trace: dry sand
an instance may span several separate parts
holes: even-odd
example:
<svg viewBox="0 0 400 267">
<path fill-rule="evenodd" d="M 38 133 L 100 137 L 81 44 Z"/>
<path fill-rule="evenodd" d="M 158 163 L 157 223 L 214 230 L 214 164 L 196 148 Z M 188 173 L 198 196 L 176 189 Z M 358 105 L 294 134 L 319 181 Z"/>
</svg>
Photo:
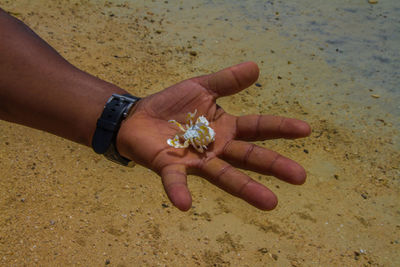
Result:
<svg viewBox="0 0 400 267">
<path fill-rule="evenodd" d="M 232 114 L 264 113 L 294 117 L 308 121 L 314 130 L 310 138 L 299 140 L 277 140 L 258 143 L 301 162 L 308 172 L 308 181 L 302 186 L 288 185 L 272 177 L 251 173 L 251 177 L 270 187 L 278 195 L 280 202 L 276 210 L 269 212 L 260 211 L 216 188 L 198 177 L 191 176 L 188 181 L 193 197 L 193 208 L 186 213 L 180 212 L 170 204 L 163 190 L 159 177 L 149 170 L 140 166 L 131 169 L 118 166 L 93 153 L 90 149 L 46 133 L 0 121 L 0 266 L 103 266 L 398 266 L 400 262 L 400 216 L 398 131 L 392 116 L 381 109 L 390 99 L 381 94 L 376 99 L 374 89 L 362 87 L 341 69 L 330 66 L 322 56 L 320 47 L 298 47 L 274 28 L 254 28 L 253 20 L 242 18 L 220 5 L 206 11 L 201 5 L 178 4 L 174 1 L 133 1 L 129 3 L 96 1 L 26 0 L 10 1 L 0 0 L 0 6 L 29 25 L 73 64 L 101 78 L 114 83 L 139 96 L 149 95 L 186 78 L 215 71 L 244 60 L 254 60 L 260 65 L 261 73 L 258 85 L 236 95 L 221 100 L 219 104 Z"/>
</svg>

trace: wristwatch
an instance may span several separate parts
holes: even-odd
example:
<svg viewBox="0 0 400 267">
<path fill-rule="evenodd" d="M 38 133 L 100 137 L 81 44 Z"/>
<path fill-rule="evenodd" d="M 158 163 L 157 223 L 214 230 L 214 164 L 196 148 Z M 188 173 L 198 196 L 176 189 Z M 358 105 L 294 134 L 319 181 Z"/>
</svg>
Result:
<svg viewBox="0 0 400 267">
<path fill-rule="evenodd" d="M 131 108 L 141 99 L 132 95 L 128 94 L 121 95 L 117 94 L 113 94 L 108 100 L 99 119 L 98 118 L 96 129 L 92 141 L 92 146 L 95 152 L 99 154 L 103 154 L 107 159 L 119 164 L 130 167 L 133 167 L 136 163 L 120 155 L 116 147 L 116 138 L 122 122 L 128 115 Z"/>
</svg>

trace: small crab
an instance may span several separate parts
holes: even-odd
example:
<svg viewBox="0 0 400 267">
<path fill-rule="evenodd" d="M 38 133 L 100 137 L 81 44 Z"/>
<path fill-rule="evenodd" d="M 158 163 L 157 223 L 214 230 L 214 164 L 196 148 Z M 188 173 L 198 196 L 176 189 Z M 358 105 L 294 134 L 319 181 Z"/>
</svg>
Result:
<svg viewBox="0 0 400 267">
<path fill-rule="evenodd" d="M 184 133 L 180 135 L 175 135 L 174 139 L 168 139 L 167 144 L 173 147 L 178 148 L 187 148 L 191 144 L 198 152 L 202 153 L 206 150 L 208 145 L 215 140 L 215 133 L 213 129 L 209 127 L 209 123 L 207 119 L 203 116 L 198 117 L 195 124 L 193 124 L 193 120 L 197 112 L 197 108 L 193 113 L 188 113 L 186 121 L 185 129 L 180 123 L 175 120 L 169 120 L 169 122 L 176 124 Z M 179 139 L 184 139 L 184 143 L 182 144 Z"/>
</svg>

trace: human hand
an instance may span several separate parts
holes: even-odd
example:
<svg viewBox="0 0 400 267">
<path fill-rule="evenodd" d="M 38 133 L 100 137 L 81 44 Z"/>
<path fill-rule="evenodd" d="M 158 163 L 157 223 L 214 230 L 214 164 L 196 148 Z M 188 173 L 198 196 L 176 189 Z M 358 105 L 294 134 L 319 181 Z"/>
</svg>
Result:
<svg viewBox="0 0 400 267">
<path fill-rule="evenodd" d="M 308 136 L 311 130 L 308 124 L 299 120 L 275 116 L 259 115 L 234 116 L 225 112 L 222 108 L 216 105 L 217 98 L 234 94 L 248 87 L 256 81 L 260 72 L 256 63 L 246 62 L 223 70 L 213 74 L 193 78 L 174 85 L 160 92 L 142 99 L 136 106 L 132 115 L 122 123 L 117 139 L 117 148 L 121 155 L 149 168 L 160 175 L 166 192 L 171 202 L 179 209 L 185 211 L 191 207 L 192 200 L 187 184 L 187 174 L 193 174 L 201 176 L 217 186 L 233 195 L 241 198 L 257 208 L 264 210 L 272 210 L 277 204 L 277 199 L 273 192 L 261 184 L 253 180 L 235 167 L 246 169 L 273 176 L 293 184 L 300 184 L 304 183 L 306 176 L 305 170 L 297 163 L 273 151 L 258 146 L 245 141 L 264 140 L 278 138 L 287 138 L 291 139 Z M 172 119 L 184 123 L 188 113 L 197 109 L 197 115 L 204 115 L 210 123 L 210 127 L 216 132 L 215 140 L 204 153 L 197 152 L 193 147 L 187 148 L 175 148 L 168 145 L 167 139 L 172 138 L 180 131 L 177 126 L 167 121 Z"/>
</svg>

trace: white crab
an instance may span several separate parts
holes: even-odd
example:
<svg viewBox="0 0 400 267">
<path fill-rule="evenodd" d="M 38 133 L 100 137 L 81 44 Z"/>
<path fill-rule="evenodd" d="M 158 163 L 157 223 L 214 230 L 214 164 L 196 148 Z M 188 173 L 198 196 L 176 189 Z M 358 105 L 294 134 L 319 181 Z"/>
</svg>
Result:
<svg viewBox="0 0 400 267">
<path fill-rule="evenodd" d="M 169 122 L 174 123 L 185 133 L 180 135 L 175 135 L 174 139 L 168 139 L 167 144 L 176 148 L 187 148 L 191 144 L 198 152 L 202 153 L 206 150 L 208 145 L 215 140 L 215 133 L 213 129 L 209 127 L 209 123 L 207 119 L 203 116 L 198 117 L 195 124 L 193 124 L 193 120 L 197 112 L 195 109 L 194 113 L 188 113 L 186 121 L 185 129 L 180 123 L 175 120 L 169 120 Z M 184 143 L 182 144 L 179 139 L 184 139 Z"/>
</svg>

